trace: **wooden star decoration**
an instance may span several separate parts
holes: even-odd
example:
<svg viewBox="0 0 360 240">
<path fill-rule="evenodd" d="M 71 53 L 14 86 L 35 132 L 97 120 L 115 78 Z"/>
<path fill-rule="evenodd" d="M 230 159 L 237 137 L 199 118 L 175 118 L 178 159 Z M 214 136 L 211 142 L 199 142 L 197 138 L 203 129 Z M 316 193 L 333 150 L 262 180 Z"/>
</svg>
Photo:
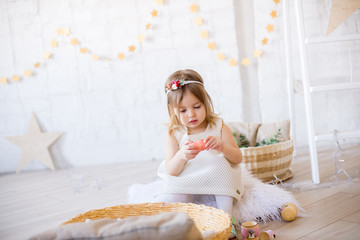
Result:
<svg viewBox="0 0 360 240">
<path fill-rule="evenodd" d="M 199 5 L 193 4 L 190 6 L 190 10 L 193 12 L 198 12 L 198 6 Z"/>
<path fill-rule="evenodd" d="M 134 52 L 136 48 L 134 45 L 129 46 L 128 48 L 130 52 Z"/>
<path fill-rule="evenodd" d="M 6 84 L 8 80 L 7 79 L 6 77 L 1 77 L 0 80 L 0 84 Z"/>
<path fill-rule="evenodd" d="M 32 75 L 32 72 L 31 71 L 27 69 L 27 70 L 24 71 L 24 75 L 28 77 Z"/>
<path fill-rule="evenodd" d="M 210 42 L 208 43 L 208 47 L 210 50 L 214 50 L 216 47 L 216 46 L 215 42 Z"/>
<path fill-rule="evenodd" d="M 277 17 L 277 12 L 273 10 L 270 14 L 271 17 L 273 18 Z"/>
<path fill-rule="evenodd" d="M 157 17 L 158 15 L 158 11 L 154 9 L 151 13 L 152 17 Z"/>
<path fill-rule="evenodd" d="M 58 47 L 58 43 L 54 38 L 50 43 L 51 46 L 54 47 Z"/>
<path fill-rule="evenodd" d="M 220 53 L 217 55 L 217 59 L 220 60 L 225 60 L 226 57 L 224 53 Z"/>
<path fill-rule="evenodd" d="M 269 33 L 273 31 L 274 31 L 274 25 L 268 24 L 266 28 L 267 29 Z"/>
<path fill-rule="evenodd" d="M 273 0 L 275 4 L 281 3 L 280 2 L 280 0 Z"/>
<path fill-rule="evenodd" d="M 260 50 L 256 50 L 253 52 L 253 56 L 256 58 L 261 57 L 262 53 L 262 51 Z"/>
<path fill-rule="evenodd" d="M 198 17 L 195 19 L 195 23 L 197 26 L 201 26 L 203 23 L 203 18 L 199 17 Z"/>
<path fill-rule="evenodd" d="M 246 66 L 250 64 L 250 59 L 248 58 L 243 58 L 241 64 L 245 66 L 246 67 L 248 67 Z"/>
<path fill-rule="evenodd" d="M 151 27 L 151 24 L 148 24 L 145 26 L 148 31 Z"/>
<path fill-rule="evenodd" d="M 333 31 L 342 23 L 347 19 L 359 8 L 360 8 L 360 1 L 358 0 L 333 0 L 332 5 L 330 17 L 327 31 L 327 35 L 328 35 Z"/>
<path fill-rule="evenodd" d="M 121 60 L 125 59 L 125 54 L 123 53 L 118 53 L 118 54 L 117 58 Z"/>
<path fill-rule="evenodd" d="M 34 64 L 34 67 L 37 68 L 40 66 L 40 63 L 38 62 Z"/>
<path fill-rule="evenodd" d="M 235 59 L 231 59 L 230 61 L 229 59 L 229 65 L 232 66 L 236 66 L 237 65 L 237 61 Z"/>
<path fill-rule="evenodd" d="M 202 30 L 200 34 L 201 37 L 205 39 L 206 38 L 208 38 L 208 31 L 206 30 Z"/>
<path fill-rule="evenodd" d="M 265 45 L 268 43 L 268 39 L 266 38 L 265 37 L 262 41 L 262 44 Z"/>
<path fill-rule="evenodd" d="M 79 43 L 78 39 L 74 38 L 73 38 L 70 40 L 70 44 L 74 45 L 74 46 L 79 44 Z"/>
<path fill-rule="evenodd" d="M 20 81 L 20 77 L 17 75 L 13 75 L 12 78 L 13 82 L 17 82 Z"/>
<path fill-rule="evenodd" d="M 51 53 L 49 53 L 48 51 L 44 53 L 43 56 L 44 59 L 48 59 L 51 58 Z"/>
<path fill-rule="evenodd" d="M 41 162 L 50 169 L 55 170 L 55 168 L 48 148 L 55 143 L 55 142 L 62 134 L 62 132 L 52 133 L 46 133 L 42 132 L 37 119 L 34 113 L 32 114 L 29 127 L 26 135 L 18 136 L 14 136 L 6 137 L 7 141 L 8 140 L 22 149 L 22 152 L 20 160 L 16 173 L 18 173 L 27 165 L 33 160 L 37 160 Z"/>
<path fill-rule="evenodd" d="M 81 48 L 80 51 L 80 53 L 85 54 L 88 52 L 87 48 Z"/>
</svg>

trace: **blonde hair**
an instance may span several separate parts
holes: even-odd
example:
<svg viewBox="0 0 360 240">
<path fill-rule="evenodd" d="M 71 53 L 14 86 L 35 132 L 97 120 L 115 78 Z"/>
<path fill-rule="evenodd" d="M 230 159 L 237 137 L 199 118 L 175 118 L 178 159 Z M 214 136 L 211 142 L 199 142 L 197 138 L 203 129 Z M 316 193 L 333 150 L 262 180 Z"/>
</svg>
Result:
<svg viewBox="0 0 360 240">
<path fill-rule="evenodd" d="M 174 109 L 179 109 L 180 102 L 181 102 L 185 93 L 189 92 L 193 94 L 205 106 L 206 114 L 205 120 L 211 127 L 215 126 L 215 122 L 217 118 L 218 114 L 215 114 L 211 98 L 205 89 L 203 85 L 204 82 L 202 78 L 196 71 L 189 69 L 184 70 L 179 70 L 171 74 L 168 78 L 165 83 L 165 94 L 167 91 L 166 87 L 174 81 L 181 79 L 188 81 L 197 81 L 203 84 L 192 83 L 184 85 L 176 90 L 170 91 L 167 95 L 167 101 L 168 111 L 170 119 L 169 127 L 168 131 L 170 135 L 173 135 L 175 131 L 185 130 L 184 126 L 181 123 Z"/>
</svg>

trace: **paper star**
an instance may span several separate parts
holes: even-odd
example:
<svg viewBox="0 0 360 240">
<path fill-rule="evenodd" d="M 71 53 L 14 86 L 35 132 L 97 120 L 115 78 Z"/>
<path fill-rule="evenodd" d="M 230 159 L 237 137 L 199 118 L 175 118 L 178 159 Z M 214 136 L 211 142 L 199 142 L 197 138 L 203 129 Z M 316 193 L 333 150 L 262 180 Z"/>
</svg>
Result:
<svg viewBox="0 0 360 240">
<path fill-rule="evenodd" d="M 275 4 L 281 3 L 280 2 L 280 0 L 273 0 Z"/>
<path fill-rule="evenodd" d="M 216 46 L 215 42 L 210 42 L 208 43 L 208 47 L 210 50 L 214 50 L 216 47 Z"/>
<path fill-rule="evenodd" d="M 57 35 L 64 35 L 64 29 L 62 28 L 58 28 L 56 32 L 57 32 Z"/>
<path fill-rule="evenodd" d="M 164 5 L 164 0 L 156 0 L 156 3 L 159 5 Z"/>
<path fill-rule="evenodd" d="M 27 69 L 27 70 L 24 71 L 24 75 L 28 77 L 32 75 L 32 72 L 31 71 Z"/>
<path fill-rule="evenodd" d="M 40 63 L 38 62 L 34 64 L 34 67 L 37 68 L 40 66 Z"/>
<path fill-rule="evenodd" d="M 154 9 L 151 13 L 152 17 L 154 17 L 158 16 L 158 11 Z"/>
<path fill-rule="evenodd" d="M 145 38 L 145 36 L 143 35 L 139 35 L 138 38 L 139 43 L 140 42 L 144 42 Z"/>
<path fill-rule="evenodd" d="M 193 4 L 190 6 L 190 10 L 193 12 L 198 12 L 198 6 L 199 5 Z"/>
<path fill-rule="evenodd" d="M 134 52 L 136 48 L 134 45 L 129 46 L 128 48 L 130 52 Z"/>
<path fill-rule="evenodd" d="M 45 59 L 47 59 L 51 58 L 51 52 L 50 54 L 47 50 L 43 55 L 44 60 Z"/>
<path fill-rule="evenodd" d="M 54 133 L 46 133 L 42 132 L 36 117 L 33 112 L 31 119 L 29 127 L 26 135 L 6 137 L 7 140 L 20 147 L 22 150 L 21 158 L 16 173 L 18 173 L 27 165 L 32 161 L 36 159 L 41 162 L 49 168 L 55 171 L 55 168 L 48 148 L 62 135 L 62 132 Z"/>
<path fill-rule="evenodd" d="M 58 28 L 57 31 L 58 36 L 59 35 L 63 35 L 68 36 L 70 33 L 70 29 L 68 28 Z"/>
<path fill-rule="evenodd" d="M 1 77 L 0 80 L 0 84 L 6 84 L 7 82 L 7 78 L 5 77 Z"/>
<path fill-rule="evenodd" d="M 356 9 L 360 8 L 360 1 L 358 0 L 333 0 L 332 3 L 332 7 L 328 26 L 327 35 L 328 35 L 333 31 L 351 15 L 356 11 Z"/>
<path fill-rule="evenodd" d="M 265 45 L 267 44 L 268 40 L 269 39 L 265 38 L 262 40 L 262 44 Z"/>
<path fill-rule="evenodd" d="M 117 57 L 117 58 L 121 60 L 125 59 L 125 57 L 124 53 L 119 53 Z"/>
<path fill-rule="evenodd" d="M 92 54 L 92 56 L 93 60 L 98 61 L 100 59 L 98 55 L 96 54 Z"/>
<path fill-rule="evenodd" d="M 272 18 L 278 17 L 277 16 L 277 12 L 273 10 L 270 14 Z"/>
<path fill-rule="evenodd" d="M 80 51 L 80 53 L 85 54 L 88 52 L 87 48 L 81 48 Z"/>
<path fill-rule="evenodd" d="M 267 29 L 269 33 L 273 31 L 274 31 L 274 25 L 268 24 L 269 25 L 265 28 Z"/>
<path fill-rule="evenodd" d="M 70 40 L 70 44 L 74 45 L 74 46 L 79 44 L 79 43 L 78 39 L 74 38 L 73 38 Z"/>
<path fill-rule="evenodd" d="M 206 30 L 202 30 L 200 34 L 201 37 L 205 39 L 206 38 L 208 38 L 208 31 Z"/>
<path fill-rule="evenodd" d="M 253 56 L 256 57 L 254 58 L 261 57 L 262 53 L 262 51 L 260 50 L 256 50 L 253 52 Z"/>
<path fill-rule="evenodd" d="M 13 75 L 12 78 L 13 82 L 17 82 L 20 81 L 20 77 L 17 75 Z"/>
<path fill-rule="evenodd" d="M 233 59 L 229 60 L 229 65 L 232 66 L 236 66 L 237 65 L 237 61 Z"/>
<path fill-rule="evenodd" d="M 241 64 L 245 66 L 249 65 L 250 63 L 250 59 L 248 58 L 243 58 Z"/>
<path fill-rule="evenodd" d="M 151 28 L 151 24 L 147 24 L 146 27 L 147 31 L 148 30 Z"/>
<path fill-rule="evenodd" d="M 203 18 L 199 17 L 198 17 L 195 19 L 195 23 L 197 26 L 201 26 L 203 23 Z"/>
<path fill-rule="evenodd" d="M 226 57 L 224 53 L 220 53 L 217 55 L 217 59 L 220 60 L 224 60 Z"/>
<path fill-rule="evenodd" d="M 54 38 L 50 43 L 52 47 L 58 47 L 58 43 Z"/>
</svg>

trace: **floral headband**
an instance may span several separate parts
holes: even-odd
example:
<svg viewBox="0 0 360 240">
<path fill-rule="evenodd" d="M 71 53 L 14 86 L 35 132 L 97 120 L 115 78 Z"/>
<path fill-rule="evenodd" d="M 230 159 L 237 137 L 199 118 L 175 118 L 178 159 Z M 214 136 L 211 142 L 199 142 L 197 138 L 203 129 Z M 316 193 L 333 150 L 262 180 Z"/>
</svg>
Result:
<svg viewBox="0 0 360 240">
<path fill-rule="evenodd" d="M 192 83 L 197 83 L 202 85 L 204 84 L 198 81 L 192 81 L 190 80 L 186 81 L 185 79 L 181 78 L 179 79 L 178 79 L 172 82 L 166 86 L 166 93 L 167 95 L 170 91 L 174 91 L 182 87 L 187 84 Z"/>
</svg>

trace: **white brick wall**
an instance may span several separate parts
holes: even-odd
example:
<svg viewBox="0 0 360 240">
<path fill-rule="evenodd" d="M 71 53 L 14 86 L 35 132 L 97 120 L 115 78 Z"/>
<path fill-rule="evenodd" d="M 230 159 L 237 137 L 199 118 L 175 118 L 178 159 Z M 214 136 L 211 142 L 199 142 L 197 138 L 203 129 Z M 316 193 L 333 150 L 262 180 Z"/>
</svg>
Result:
<svg viewBox="0 0 360 240">
<path fill-rule="evenodd" d="M 208 0 L 199 0 L 200 11 L 197 15 L 190 12 L 191 1 L 167 0 L 155 20 L 151 33 L 143 44 L 137 44 L 137 35 L 145 33 L 145 25 L 150 18 L 149 14 L 156 5 L 154 1 L 144 0 L 75 1 L 17 0 L 2 0 L 0 5 L 0 76 L 10 77 L 16 73 L 23 75 L 23 71 L 42 59 L 43 54 L 47 49 L 53 53 L 53 57 L 40 67 L 33 76 L 16 83 L 0 85 L 0 172 L 15 172 L 22 151 L 3 137 L 8 136 L 22 135 L 26 132 L 32 111 L 36 114 L 45 132 L 64 131 L 63 135 L 52 148 L 56 166 L 61 167 L 159 159 L 163 159 L 165 124 L 168 120 L 163 84 L 169 74 L 179 69 L 190 68 L 197 70 L 203 77 L 208 91 L 212 97 L 216 110 L 227 121 L 276 121 L 288 118 L 282 29 L 277 27 L 272 37 L 273 43 L 264 50 L 264 55 L 258 62 L 254 61 L 247 69 L 242 66 L 230 67 L 227 61 L 221 62 L 216 59 L 216 53 L 207 49 L 207 42 L 199 36 L 201 28 L 209 31 L 209 41 L 215 41 L 217 45 L 227 56 L 240 60 L 253 52 L 248 46 L 256 46 L 263 35 L 273 3 L 269 1 L 258 0 L 252 5 L 247 2 Z M 343 108 L 339 101 L 329 101 L 328 96 L 319 99 L 320 105 L 335 105 L 339 114 L 329 114 L 330 110 L 325 110 L 318 119 L 324 128 L 331 129 L 337 124 L 344 128 L 349 125 L 353 128 L 359 127 L 359 98 L 356 91 L 346 99 L 347 108 Z M 79 53 L 79 48 L 69 44 L 69 38 L 78 38 L 82 46 L 102 56 L 116 58 L 118 51 L 127 52 L 129 44 L 136 43 L 137 51 L 123 61 L 93 61 L 90 56 Z M 296 95 L 298 129 L 304 129 L 303 95 Z M 55 35 L 58 27 L 69 27 L 72 33 L 68 38 Z M 300 145 L 306 144 L 306 132 L 298 131 L 297 140 Z M 199 27 L 194 24 L 195 15 L 204 17 L 204 27 Z M 36 161 L 27 166 L 25 170 L 46 168 Z M 357 24 L 346 24 L 348 31 L 359 31 Z M 294 62 L 298 61 L 297 43 L 293 42 Z M 59 48 L 50 48 L 50 41 L 55 38 L 59 43 Z M 294 64 L 295 78 L 300 76 L 298 64 Z M 326 5 L 307 2 L 321 9 Z M 254 14 L 242 8 L 253 6 Z M 337 115 L 346 115 L 345 124 Z M 357 47 L 353 59 L 360 54 Z M 347 58 L 342 50 L 341 60 Z M 313 34 L 317 31 L 317 27 L 309 31 Z M 352 16 L 354 23 L 360 18 Z M 308 19 L 314 20 L 311 11 Z M 295 31 L 291 37 L 296 41 Z M 336 120 L 329 123 L 329 117 Z"/>
<path fill-rule="evenodd" d="M 32 111 L 36 114 L 45 132 L 64 131 L 63 135 L 52 148 L 55 164 L 60 167 L 159 159 L 163 158 L 164 147 L 163 137 L 166 131 L 165 123 L 168 119 L 163 85 L 168 75 L 178 69 L 193 68 L 203 75 L 208 90 L 213 97 L 217 111 L 222 113 L 224 117 L 241 120 L 242 110 L 232 111 L 236 104 L 233 100 L 241 94 L 241 85 L 239 67 L 229 67 L 227 63 L 218 62 L 214 53 L 207 49 L 207 42 L 199 36 L 201 28 L 194 24 L 194 16 L 189 9 L 191 3 L 186 1 L 166 1 L 153 25 L 152 32 L 141 46 L 137 42 L 137 35 L 145 33 L 145 25 L 149 19 L 150 12 L 156 5 L 154 1 L 143 0 L 105 1 L 47 1 L 43 0 L 13 1 L 0 1 L 0 75 L 10 77 L 15 73 L 22 75 L 23 71 L 42 59 L 42 55 L 47 49 L 53 53 L 53 57 L 40 67 L 32 77 L 24 79 L 20 82 L 0 85 L 0 172 L 12 172 L 16 169 L 21 153 L 20 149 L 3 138 L 7 136 L 20 135 L 26 133 Z M 216 41 L 226 54 L 237 53 L 234 16 L 231 0 L 221 2 L 213 1 L 199 1 L 200 9 L 199 15 L 205 19 L 203 28 L 209 30 L 211 40 Z M 123 61 L 94 61 L 87 55 L 79 54 L 79 48 L 69 44 L 69 38 L 79 38 L 80 45 L 102 56 L 116 58 L 118 52 L 122 51 L 126 53 L 129 45 L 135 42 L 138 48 L 132 56 Z M 57 27 L 69 27 L 72 33 L 68 38 L 56 35 Z M 25 170 L 46 168 L 37 162 L 33 162 Z M 50 48 L 50 41 L 55 38 L 59 43 L 59 48 Z"/>
</svg>

